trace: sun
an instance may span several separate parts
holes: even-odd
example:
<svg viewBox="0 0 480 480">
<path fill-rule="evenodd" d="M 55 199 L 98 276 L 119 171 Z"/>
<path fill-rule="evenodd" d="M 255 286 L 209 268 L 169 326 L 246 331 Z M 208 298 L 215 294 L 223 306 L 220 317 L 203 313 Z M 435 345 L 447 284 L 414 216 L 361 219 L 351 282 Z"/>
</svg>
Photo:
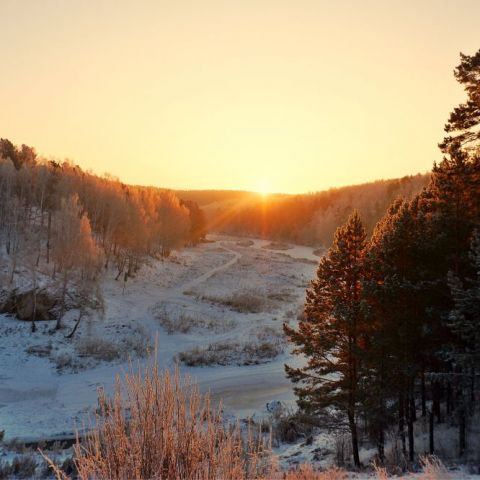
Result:
<svg viewBox="0 0 480 480">
<path fill-rule="evenodd" d="M 254 187 L 254 191 L 264 198 L 268 197 L 272 192 L 272 190 L 271 185 L 269 181 L 265 179 L 262 179 L 257 182 L 255 189 Z"/>
</svg>

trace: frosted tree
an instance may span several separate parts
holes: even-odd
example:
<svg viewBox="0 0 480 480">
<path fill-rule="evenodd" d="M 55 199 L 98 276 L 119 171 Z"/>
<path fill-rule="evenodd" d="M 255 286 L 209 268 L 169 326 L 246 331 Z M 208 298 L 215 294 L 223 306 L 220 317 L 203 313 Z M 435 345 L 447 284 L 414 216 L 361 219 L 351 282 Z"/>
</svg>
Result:
<svg viewBox="0 0 480 480">
<path fill-rule="evenodd" d="M 66 298 L 70 284 L 74 282 L 75 275 L 90 277 L 96 274 L 99 263 L 99 252 L 93 238 L 88 217 L 83 212 L 77 195 L 62 200 L 60 210 L 55 217 L 55 234 L 53 254 L 59 279 L 61 308 L 61 312 L 58 317 L 56 328 L 62 328 L 62 319 L 66 309 Z"/>
</svg>

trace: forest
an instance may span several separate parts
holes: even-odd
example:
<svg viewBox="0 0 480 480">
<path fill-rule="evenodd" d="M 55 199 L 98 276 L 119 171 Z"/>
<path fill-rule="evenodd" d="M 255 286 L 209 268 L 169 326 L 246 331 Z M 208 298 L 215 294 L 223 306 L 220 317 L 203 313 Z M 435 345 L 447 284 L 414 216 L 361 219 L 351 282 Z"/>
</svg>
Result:
<svg viewBox="0 0 480 480">
<path fill-rule="evenodd" d="M 436 454 L 439 439 L 435 432 L 441 424 L 453 425 L 457 432 L 458 458 L 465 459 L 468 448 L 478 451 L 478 401 L 480 393 L 480 147 L 480 50 L 473 56 L 463 55 L 454 75 L 467 92 L 467 100 L 453 110 L 445 127 L 447 135 L 440 146 L 444 159 L 434 165 L 428 186 L 412 198 L 395 200 L 375 227 L 369 240 L 361 214 L 354 212 L 342 227 L 338 228 L 331 248 L 321 260 L 315 278 L 307 292 L 304 316 L 297 327 L 285 325 L 285 333 L 295 345 L 295 353 L 304 355 L 308 361 L 303 367 L 286 366 L 286 372 L 295 384 L 300 407 L 329 426 L 342 425 L 350 432 L 354 464 L 360 467 L 359 438 L 366 435 L 377 447 L 377 457 L 382 464 L 385 460 L 385 445 L 390 431 L 400 440 L 399 462 L 413 463 L 418 453 L 415 447 L 415 424 L 422 417 L 429 422 L 429 454 Z"/>
<path fill-rule="evenodd" d="M 101 300 L 100 282 L 104 275 L 111 275 L 125 283 L 134 276 L 147 258 L 166 258 L 173 248 L 201 241 L 205 234 L 205 222 L 203 213 L 195 202 L 181 200 L 171 191 L 154 188 L 126 185 L 108 175 L 101 177 L 86 171 L 68 161 L 59 162 L 38 157 L 34 148 L 26 145 L 18 147 L 7 139 L 0 139 L 0 240 L 2 244 L 0 280 L 3 310 L 32 321 L 34 331 L 36 318 L 51 315 L 51 306 L 56 303 L 57 330 L 62 324 L 62 318 L 69 304 L 80 305 L 84 308 Z M 27 292 L 22 299 L 16 298 L 15 293 L 18 287 Z M 47 291 L 55 291 L 55 300 L 47 298 Z"/>
<path fill-rule="evenodd" d="M 197 202 L 205 212 L 210 230 L 231 235 L 259 237 L 279 241 L 319 247 L 330 245 L 337 227 L 346 221 L 351 212 L 355 209 L 361 214 L 367 232 L 371 234 L 375 225 L 396 198 L 410 199 L 420 192 L 428 183 L 430 174 L 418 174 L 397 179 L 381 180 L 364 184 L 334 188 L 324 191 L 298 195 L 272 194 L 265 196 L 249 192 L 221 191 L 178 191 L 177 194 L 184 198 L 189 198 Z"/>
</svg>

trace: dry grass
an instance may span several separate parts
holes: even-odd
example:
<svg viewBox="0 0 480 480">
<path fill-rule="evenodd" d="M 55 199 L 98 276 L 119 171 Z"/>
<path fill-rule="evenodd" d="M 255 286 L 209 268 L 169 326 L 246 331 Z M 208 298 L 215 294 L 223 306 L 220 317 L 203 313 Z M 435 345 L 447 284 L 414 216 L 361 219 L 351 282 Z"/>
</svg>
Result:
<svg viewBox="0 0 480 480">
<path fill-rule="evenodd" d="M 236 244 L 238 246 L 245 247 L 249 247 L 254 245 L 254 242 L 251 240 L 239 240 L 241 241 L 237 241 Z"/>
<path fill-rule="evenodd" d="M 118 343 L 97 337 L 89 337 L 81 338 L 76 344 L 76 350 L 79 356 L 93 358 L 96 360 L 109 361 L 113 361 L 119 359 L 128 359 L 129 355 L 133 354 L 138 357 L 145 357 L 151 348 L 150 340 L 146 332 L 141 326 L 137 326 L 127 335 L 123 336 Z"/>
<path fill-rule="evenodd" d="M 88 362 L 85 362 L 84 360 L 77 357 L 76 355 L 69 352 L 61 352 L 50 358 L 54 361 L 56 369 L 60 373 L 65 371 L 78 372 L 84 370 L 90 367 L 92 365 Z"/>
<path fill-rule="evenodd" d="M 261 434 L 254 435 L 251 430 L 243 433 L 238 424 L 230 426 L 225 423 L 221 414 L 221 408 L 213 409 L 209 396 L 200 394 L 197 386 L 188 379 L 181 379 L 177 370 L 174 374 L 159 371 L 155 363 L 150 363 L 144 371 L 130 372 L 121 380 L 117 377 L 114 398 L 108 398 L 103 390 L 99 390 L 98 402 L 100 406 L 89 435 L 74 446 L 75 458 L 75 469 L 70 465 L 70 475 L 78 475 L 79 480 L 103 479 L 122 480 L 126 479 L 227 480 L 345 480 L 349 475 L 343 470 L 335 468 L 324 471 L 315 470 L 311 464 L 303 464 L 295 469 L 281 472 L 271 452 L 269 444 Z M 422 461 L 423 473 L 416 477 L 425 480 L 444 480 L 449 477 L 441 462 L 433 457 L 424 457 Z M 7 465 L 0 463 L 0 474 L 9 475 L 13 472 L 22 475 L 34 473 L 36 462 L 31 456 L 28 461 Z M 65 480 L 70 477 L 51 460 L 44 456 L 58 479 Z M 383 480 L 388 478 L 385 469 L 375 467 L 376 478 Z"/>
<path fill-rule="evenodd" d="M 302 464 L 297 469 L 286 472 L 282 478 L 285 480 L 347 480 L 348 476 L 346 472 L 340 469 L 335 468 L 323 471 L 316 470 L 309 464 Z"/>
<path fill-rule="evenodd" d="M 425 456 L 420 458 L 420 461 L 422 465 L 423 473 L 421 478 L 424 480 L 447 480 L 452 478 L 441 461 L 437 457 L 433 456 Z"/>
<path fill-rule="evenodd" d="M 293 248 L 292 246 L 284 243 L 278 242 L 272 242 L 268 244 L 261 247 L 264 249 L 273 250 L 283 251 L 288 250 Z"/>
<path fill-rule="evenodd" d="M 51 354 L 50 358 L 55 364 L 57 369 L 60 373 L 66 371 L 78 372 L 93 367 L 102 361 L 108 362 L 119 361 L 125 361 L 132 357 L 142 358 L 147 356 L 152 349 L 150 339 L 146 331 L 139 325 L 132 328 L 128 334 L 121 337 L 115 342 L 110 340 L 92 336 L 81 337 L 75 341 L 74 346 L 75 350 L 71 351 L 63 351 L 56 353 L 50 350 Z"/>
<path fill-rule="evenodd" d="M 181 380 L 178 371 L 174 374 L 159 372 L 155 364 L 149 366 L 142 372 L 126 374 L 123 382 L 118 379 L 114 398 L 110 399 L 100 389 L 99 398 L 100 410 L 96 417 L 92 433 L 75 447 L 75 461 L 80 479 L 85 480 L 95 478 L 124 479 L 130 478 L 145 479 L 243 479 L 266 478 L 274 468 L 267 444 L 258 436 L 251 434 L 243 435 L 238 425 L 234 427 L 225 426 L 219 410 L 213 409 L 209 397 L 200 394 L 197 387 L 188 380 Z M 56 477 L 64 478 L 59 470 Z"/>
<path fill-rule="evenodd" d="M 84 357 L 91 357 L 97 360 L 112 361 L 121 358 L 121 352 L 119 346 L 115 343 L 105 339 L 94 337 L 86 337 L 79 340 L 76 345 L 76 350 L 79 356 Z"/>
<path fill-rule="evenodd" d="M 226 297 L 222 297 L 205 295 L 201 297 L 201 300 L 205 300 L 217 304 L 225 306 L 240 313 L 260 313 L 269 310 L 271 306 L 270 302 L 263 295 L 259 295 L 257 291 L 241 290 Z"/>
<path fill-rule="evenodd" d="M 305 439 L 312 436 L 315 425 L 311 422 L 311 418 L 303 414 L 299 411 L 295 411 L 281 404 L 271 415 L 269 421 L 272 434 L 272 443 L 275 447 L 285 443 L 294 443 L 301 438 Z"/>
<path fill-rule="evenodd" d="M 181 352 L 177 355 L 178 360 L 188 366 L 233 365 L 253 365 L 268 362 L 283 352 L 283 344 L 278 341 L 263 340 L 265 341 L 255 341 L 243 343 L 228 341 L 222 341 L 210 343 L 207 347 L 195 347 L 185 351 Z"/>
<path fill-rule="evenodd" d="M 165 307 L 157 311 L 155 315 L 159 323 L 166 331 L 170 335 L 176 333 L 186 334 L 198 330 L 205 330 L 212 331 L 216 333 L 223 333 L 233 328 L 234 324 L 233 320 L 214 318 L 210 318 L 198 312 L 169 312 Z"/>
<path fill-rule="evenodd" d="M 37 467 L 38 466 L 34 456 L 31 454 L 27 454 L 29 455 L 15 456 L 11 463 L 6 461 L 0 460 L 0 479 L 16 478 L 21 479 L 33 478 Z"/>
</svg>

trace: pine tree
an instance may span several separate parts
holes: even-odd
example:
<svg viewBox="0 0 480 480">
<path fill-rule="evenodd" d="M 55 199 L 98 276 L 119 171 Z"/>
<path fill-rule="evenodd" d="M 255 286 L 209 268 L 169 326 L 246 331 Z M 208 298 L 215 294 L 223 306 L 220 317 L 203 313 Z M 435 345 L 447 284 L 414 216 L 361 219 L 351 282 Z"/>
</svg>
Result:
<svg viewBox="0 0 480 480">
<path fill-rule="evenodd" d="M 470 257 L 473 274 L 472 278 L 467 278 L 463 281 L 451 271 L 449 275 L 449 284 L 454 302 L 454 306 L 449 316 L 449 324 L 453 333 L 457 336 L 457 340 L 453 346 L 449 348 L 449 355 L 452 360 L 454 373 L 455 384 L 457 392 L 457 410 L 459 425 L 459 454 L 463 455 L 466 448 L 466 427 L 468 411 L 474 408 L 476 393 L 478 389 L 476 379 L 480 372 L 480 235 L 475 231 L 471 244 Z"/>
<path fill-rule="evenodd" d="M 284 325 L 285 333 L 295 345 L 294 353 L 305 356 L 308 360 L 305 366 L 298 368 L 286 366 L 287 376 L 298 385 L 295 389 L 300 407 L 317 414 L 324 414 L 326 409 L 332 407 L 346 417 L 351 435 L 353 456 L 355 465 L 360 466 L 357 427 L 358 405 L 361 394 L 359 387 L 362 375 L 361 354 L 363 339 L 364 321 L 361 308 L 362 296 L 362 281 L 364 273 L 364 258 L 366 243 L 366 234 L 358 215 L 355 211 L 345 225 L 337 229 L 333 244 L 327 255 L 321 259 L 315 279 L 307 291 L 304 320 L 300 321 L 297 329 Z"/>
<path fill-rule="evenodd" d="M 463 85 L 468 97 L 466 102 L 461 104 L 453 110 L 445 127 L 445 131 L 449 134 L 440 145 L 443 152 L 449 152 L 453 146 L 476 150 L 478 150 L 480 143 L 480 131 L 478 127 L 480 124 L 480 50 L 471 56 L 461 54 L 461 62 L 454 72 L 457 81 Z"/>
<path fill-rule="evenodd" d="M 473 229 L 479 226 L 480 216 L 480 157 L 476 155 L 471 155 L 457 147 L 452 147 L 450 152 L 439 165 L 435 164 L 432 171 L 432 178 L 424 197 L 431 214 L 432 232 L 432 239 L 436 244 L 438 275 L 443 275 L 445 280 L 447 271 L 452 270 L 458 275 L 464 275 L 469 268 L 468 253 L 470 240 Z"/>
<path fill-rule="evenodd" d="M 368 347 L 365 364 L 368 369 L 369 404 L 373 414 L 380 458 L 383 461 L 384 432 L 388 415 L 387 406 L 396 406 L 399 433 L 404 453 L 407 454 L 405 428 L 406 424 L 408 433 L 408 456 L 410 461 L 414 460 L 414 443 L 413 424 L 416 418 L 416 382 L 421 378 L 435 348 L 431 343 L 437 336 L 431 326 L 432 320 L 427 312 L 432 289 L 436 288 L 428 276 L 429 242 L 424 242 L 428 231 L 428 222 L 417 198 L 409 202 L 399 200 L 393 204 L 384 218 L 377 226 L 369 245 L 366 264 L 368 272 L 364 287 L 365 295 L 365 314 L 368 319 Z"/>
<path fill-rule="evenodd" d="M 454 332 L 462 341 L 464 345 L 463 358 L 462 362 L 480 372 L 480 235 L 478 231 L 474 235 L 471 244 L 470 258 L 473 270 L 476 274 L 471 278 L 467 278 L 464 283 L 452 273 L 449 276 L 449 284 L 454 302 L 454 307 L 451 312 L 449 318 L 451 327 Z"/>
</svg>

